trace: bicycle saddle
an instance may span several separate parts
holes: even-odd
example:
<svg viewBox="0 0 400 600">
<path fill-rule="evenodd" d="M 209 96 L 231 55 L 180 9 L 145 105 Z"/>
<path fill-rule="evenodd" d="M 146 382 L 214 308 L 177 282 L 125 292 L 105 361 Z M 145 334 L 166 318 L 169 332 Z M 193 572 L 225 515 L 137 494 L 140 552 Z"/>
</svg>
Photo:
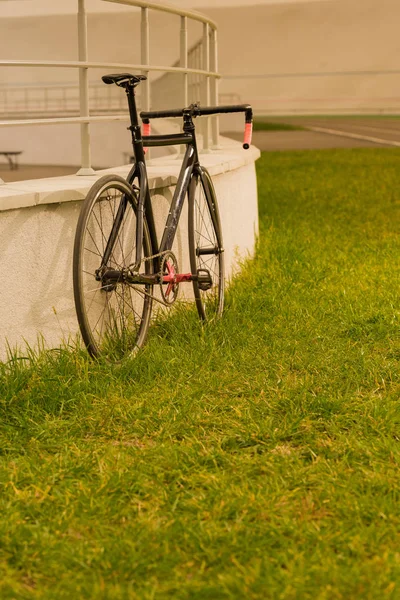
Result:
<svg viewBox="0 0 400 600">
<path fill-rule="evenodd" d="M 136 86 L 143 80 L 147 80 L 147 77 L 143 75 L 134 75 L 127 73 L 123 73 L 121 74 L 114 74 L 106 75 L 102 77 L 102 81 L 106 84 L 112 84 L 114 83 L 119 86 L 130 85 Z"/>
</svg>

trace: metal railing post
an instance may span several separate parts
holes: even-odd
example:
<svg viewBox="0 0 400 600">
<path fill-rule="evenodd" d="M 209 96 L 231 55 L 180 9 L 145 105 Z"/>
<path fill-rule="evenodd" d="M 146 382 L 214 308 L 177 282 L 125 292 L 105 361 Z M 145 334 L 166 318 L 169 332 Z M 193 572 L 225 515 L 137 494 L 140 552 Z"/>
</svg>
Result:
<svg viewBox="0 0 400 600">
<path fill-rule="evenodd" d="M 78 0 L 78 57 L 80 62 L 87 62 L 88 58 L 87 39 L 87 19 L 85 7 L 85 0 Z M 91 175 L 96 173 L 91 167 L 90 144 L 90 136 L 89 123 L 81 123 L 81 168 L 78 170 L 77 175 Z M 89 117 L 89 101 L 88 78 L 88 67 L 79 67 L 80 108 L 80 117 Z"/>
<path fill-rule="evenodd" d="M 141 8 L 141 65 L 150 65 L 150 60 L 149 53 L 150 55 L 149 34 L 149 27 L 148 8 Z M 141 94 L 143 110 L 148 111 L 150 110 L 150 91 L 149 70 L 142 70 L 142 74 L 146 76 L 147 80 L 142 83 Z"/>
<path fill-rule="evenodd" d="M 179 67 L 187 69 L 188 67 L 188 47 L 187 24 L 187 16 L 181 16 L 180 43 L 180 56 Z M 188 73 L 184 72 L 182 75 L 183 90 L 182 91 L 182 106 L 187 107 L 189 103 L 188 100 Z M 186 150 L 186 146 L 180 146 L 179 151 L 177 158 L 181 159 Z"/>
<path fill-rule="evenodd" d="M 180 67 L 187 69 L 188 67 L 188 49 L 187 26 L 187 17 L 182 15 L 181 19 L 180 42 Z M 188 74 L 186 71 L 183 75 L 183 105 L 185 108 L 188 104 Z"/>
<path fill-rule="evenodd" d="M 4 110 L 6 114 L 7 112 L 7 90 L 4 90 L 3 94 L 4 96 Z M 5 182 L 1 177 L 0 179 L 0 185 L 6 184 L 5 183 Z"/>
<path fill-rule="evenodd" d="M 173 80 L 178 74 L 182 79 L 182 92 L 179 85 L 176 91 L 186 107 L 190 102 L 200 101 L 204 107 L 213 101 L 216 105 L 218 100 L 216 24 L 206 17 L 192 11 L 145 0 L 107 0 L 119 4 L 124 4 L 136 7 L 141 9 L 141 64 L 135 64 L 99 62 L 88 61 L 87 18 L 85 0 L 77 0 L 78 60 L 62 61 L 0 60 L 0 66 L 15 67 L 78 68 L 79 85 L 71 89 L 66 86 L 47 86 L 39 85 L 31 89 L 38 89 L 37 100 L 27 87 L 22 94 L 19 86 L 16 91 L 17 99 L 13 97 L 13 88 L 9 88 L 11 96 L 7 96 L 7 90 L 0 90 L 1 99 L 3 103 L 2 110 L 4 116 L 35 110 L 44 112 L 43 118 L 7 119 L 0 122 L 0 127 L 27 125 L 75 123 L 80 125 L 81 148 L 81 167 L 77 174 L 82 175 L 96 174 L 91 167 L 90 123 L 95 122 L 121 120 L 127 119 L 125 115 L 102 116 L 90 116 L 90 102 L 92 98 L 94 110 L 101 110 L 102 103 L 96 89 L 93 89 L 93 99 L 89 87 L 89 68 L 97 68 L 141 72 L 149 78 L 141 84 L 141 109 L 151 110 L 151 89 L 149 77 L 150 73 L 160 71 L 173 74 Z M 159 11 L 179 16 L 181 20 L 179 61 L 172 66 L 150 65 L 149 22 L 149 10 Z M 211 131 L 213 147 L 218 143 L 218 121 L 209 117 L 203 117 L 198 127 L 203 134 L 203 148 L 206 152 L 211 143 Z M 202 35 L 199 42 L 189 49 L 188 44 L 188 19 L 202 24 Z M 115 101 L 109 88 L 105 94 L 106 100 L 104 109 L 111 113 L 121 107 L 122 97 Z M 80 116 L 48 118 L 46 113 L 70 110 L 75 111 L 78 107 Z M 79 89 L 79 98 L 75 94 L 75 89 Z M 23 97 L 21 103 L 18 97 Z"/>
<path fill-rule="evenodd" d="M 208 23 L 204 23 L 203 26 L 202 49 L 203 67 L 203 71 L 210 71 L 210 55 L 209 32 L 209 27 Z M 205 74 L 203 84 L 202 104 L 207 107 L 210 103 L 210 76 Z M 209 117 L 205 117 L 202 130 L 203 132 L 203 151 L 209 151 L 209 130 L 210 132 L 209 123 Z"/>
<path fill-rule="evenodd" d="M 210 65 L 210 70 L 214 72 L 218 72 L 218 51 L 217 30 L 213 28 L 211 31 L 211 42 Z M 212 138 L 212 147 L 217 150 L 219 146 L 219 115 L 215 115 L 211 118 Z M 211 104 L 217 106 L 219 102 L 219 80 L 214 76 L 211 80 Z"/>
<path fill-rule="evenodd" d="M 148 8 L 141 8 L 141 65 L 150 65 L 150 52 L 149 27 Z M 149 70 L 142 70 L 142 74 L 146 76 L 146 80 L 142 82 L 141 93 L 141 100 L 142 110 L 146 111 L 150 111 L 150 91 Z M 147 149 L 147 156 L 148 160 L 151 156 L 151 150 Z"/>
</svg>

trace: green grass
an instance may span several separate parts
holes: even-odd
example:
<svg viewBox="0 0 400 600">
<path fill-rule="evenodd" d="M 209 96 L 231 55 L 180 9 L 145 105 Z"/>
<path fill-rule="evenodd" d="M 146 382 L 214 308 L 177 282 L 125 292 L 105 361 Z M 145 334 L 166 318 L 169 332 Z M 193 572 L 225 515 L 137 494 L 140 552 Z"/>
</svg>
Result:
<svg viewBox="0 0 400 600">
<path fill-rule="evenodd" d="M 256 117 L 253 122 L 253 131 L 304 131 L 305 129 L 304 127 L 283 122 L 269 121 L 259 120 L 263 117 Z"/>
<path fill-rule="evenodd" d="M 326 119 L 348 119 L 352 120 L 367 119 L 380 119 L 384 120 L 399 119 L 400 115 L 398 114 L 350 114 L 318 114 L 280 115 L 279 119 L 290 119 L 291 122 L 300 119 L 317 119 L 321 118 Z M 271 119 L 271 116 L 266 115 L 262 116 L 257 115 L 254 119 Z M 272 118 L 274 119 L 279 118 L 274 115 Z"/>
<path fill-rule="evenodd" d="M 348 119 L 352 121 L 355 120 L 396 120 L 400 119 L 400 115 L 390 114 L 315 114 L 304 114 L 302 115 L 280 115 L 279 117 L 266 115 L 262 116 L 258 115 L 254 117 L 253 128 L 256 131 L 268 130 L 277 131 L 288 130 L 290 131 L 307 130 L 307 120 L 311 121 L 320 119 L 337 120 L 344 120 Z M 302 126 L 296 124 L 300 119 L 302 123 Z"/>
<path fill-rule="evenodd" d="M 258 163 L 261 228 L 258 254 L 229 289 L 225 319 L 202 331 L 192 310 L 156 327 L 143 353 L 117 368 L 89 361 L 84 353 L 62 350 L 3 365 L 0 380 L 0 598 L 5 599 L 101 598 L 114 599 L 396 599 L 400 597 L 400 329 L 399 259 L 400 159 L 398 149 L 265 153 Z"/>
</svg>

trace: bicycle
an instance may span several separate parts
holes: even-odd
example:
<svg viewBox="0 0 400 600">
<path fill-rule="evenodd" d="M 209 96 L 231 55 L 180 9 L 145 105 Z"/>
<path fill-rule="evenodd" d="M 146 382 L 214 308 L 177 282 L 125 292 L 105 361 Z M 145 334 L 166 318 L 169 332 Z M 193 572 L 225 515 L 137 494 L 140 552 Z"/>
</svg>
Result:
<svg viewBox="0 0 400 600">
<path fill-rule="evenodd" d="M 136 353 L 144 344 L 150 322 L 153 300 L 170 307 L 177 298 L 180 284 L 191 283 L 199 316 L 202 321 L 215 318 L 222 314 L 224 302 L 224 259 L 221 226 L 216 196 L 211 178 L 206 169 L 200 166 L 193 119 L 198 116 L 224 113 L 245 112 L 245 137 L 243 147 L 248 148 L 251 142 L 252 110 L 249 105 L 202 107 L 196 103 L 186 108 L 139 113 L 143 123 L 143 136 L 138 119 L 135 97 L 135 88 L 146 76 L 124 73 L 102 76 L 104 84 L 115 84 L 124 89 L 127 95 L 130 118 L 134 163 L 126 179 L 116 175 L 104 175 L 93 185 L 83 203 L 78 221 L 73 251 L 73 279 L 75 304 L 80 330 L 87 349 L 92 357 L 104 356 L 111 361 L 120 361 L 125 355 Z M 148 184 L 145 157 L 146 147 L 184 144 L 186 148 L 160 245 L 158 241 Z M 186 194 L 188 198 L 188 226 L 190 273 L 181 273 L 172 248 Z M 150 119 L 183 117 L 183 130 L 180 134 L 150 135 Z M 153 291 L 159 287 L 159 298 Z"/>
</svg>

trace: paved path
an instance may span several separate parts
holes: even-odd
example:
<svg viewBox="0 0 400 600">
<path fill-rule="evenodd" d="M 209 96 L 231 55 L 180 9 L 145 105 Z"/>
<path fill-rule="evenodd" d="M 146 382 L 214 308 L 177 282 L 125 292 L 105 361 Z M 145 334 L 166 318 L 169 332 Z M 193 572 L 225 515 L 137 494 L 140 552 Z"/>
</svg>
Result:
<svg viewBox="0 0 400 600">
<path fill-rule="evenodd" d="M 10 182 L 51 177 L 55 177 L 73 174 L 78 171 L 79 167 L 63 166 L 30 165 L 21 165 L 15 170 L 10 170 L 6 164 L 0 163 L 0 177 L 6 183 Z"/>
<path fill-rule="evenodd" d="M 311 131 L 258 131 L 253 133 L 252 143 L 262 151 L 276 151 L 295 150 L 318 149 L 348 148 L 371 147 L 377 147 L 376 143 L 360 140 L 356 140 L 324 133 Z M 243 133 L 229 132 L 223 134 L 236 140 L 241 141 L 243 138 Z"/>
<path fill-rule="evenodd" d="M 400 146 L 400 119 L 395 118 L 341 117 L 271 117 L 264 120 L 300 125 L 309 129 L 302 131 L 257 131 L 253 133 L 253 143 L 263 151 L 313 149 L 336 148 L 383 147 Z M 243 134 L 234 132 L 226 134 L 234 139 L 241 140 Z"/>
<path fill-rule="evenodd" d="M 342 148 L 379 147 L 400 146 L 400 118 L 332 117 L 270 117 L 265 120 L 301 125 L 310 129 L 302 131 L 258 131 L 253 133 L 253 144 L 263 151 Z M 8 164 L 0 163 L 0 177 L 6 182 L 59 176 L 76 173 L 78 167 L 22 165 L 16 170 L 10 170 Z M 240 141 L 244 138 L 242 132 L 223 133 L 223 134 Z"/>
</svg>

